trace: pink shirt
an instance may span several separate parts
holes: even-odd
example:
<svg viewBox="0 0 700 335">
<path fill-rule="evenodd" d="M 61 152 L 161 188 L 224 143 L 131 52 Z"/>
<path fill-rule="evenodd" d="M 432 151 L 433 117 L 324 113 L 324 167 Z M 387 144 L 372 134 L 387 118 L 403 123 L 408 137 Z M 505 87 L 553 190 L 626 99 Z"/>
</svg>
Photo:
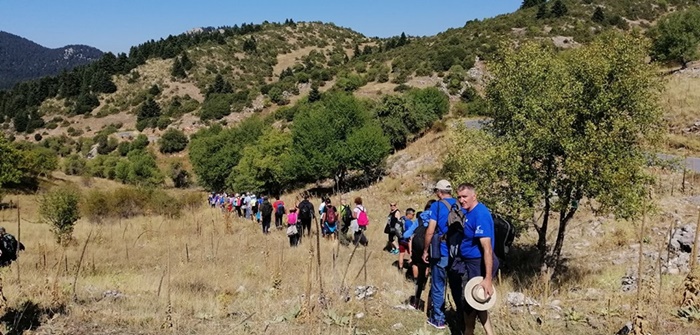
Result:
<svg viewBox="0 0 700 335">
<path fill-rule="evenodd" d="M 287 216 L 288 220 L 288 224 L 291 225 L 295 225 L 297 222 L 297 213 L 295 212 L 290 212 Z"/>
</svg>

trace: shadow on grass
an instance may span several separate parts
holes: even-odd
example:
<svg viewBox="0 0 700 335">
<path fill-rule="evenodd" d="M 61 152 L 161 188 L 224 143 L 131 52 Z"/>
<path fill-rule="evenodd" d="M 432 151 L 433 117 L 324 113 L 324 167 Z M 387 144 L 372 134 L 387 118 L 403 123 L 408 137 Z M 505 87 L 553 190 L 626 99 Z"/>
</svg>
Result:
<svg viewBox="0 0 700 335">
<path fill-rule="evenodd" d="M 65 312 L 65 305 L 61 305 L 57 307 L 51 308 L 40 307 L 39 305 L 29 300 L 27 300 L 18 307 L 9 308 L 4 315 L 0 317 L 0 321 L 5 325 L 8 335 L 18 335 L 22 334 L 27 330 L 34 330 L 40 326 L 43 318 L 50 318 L 56 314 L 60 314 Z"/>
<path fill-rule="evenodd" d="M 535 287 L 541 287 L 544 283 L 541 282 L 542 278 L 541 271 L 543 265 L 538 249 L 533 245 L 514 245 L 505 260 L 500 260 L 500 268 L 503 276 L 511 278 L 513 283 L 513 289 L 517 291 L 529 290 Z M 582 267 L 571 264 L 567 258 L 561 258 L 556 266 L 556 270 L 552 278 L 552 283 L 559 287 L 571 284 L 582 282 L 585 277 L 593 273 L 590 270 Z"/>
</svg>

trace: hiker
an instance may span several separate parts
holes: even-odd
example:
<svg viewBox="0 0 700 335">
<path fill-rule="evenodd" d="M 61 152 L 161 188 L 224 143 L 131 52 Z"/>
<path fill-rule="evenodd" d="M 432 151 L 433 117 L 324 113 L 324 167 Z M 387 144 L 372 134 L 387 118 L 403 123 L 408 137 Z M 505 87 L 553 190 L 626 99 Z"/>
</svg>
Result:
<svg viewBox="0 0 700 335">
<path fill-rule="evenodd" d="M 295 248 L 298 244 L 300 239 L 300 232 L 298 228 L 298 223 L 297 212 L 296 208 L 291 208 L 287 216 L 287 235 L 289 238 L 290 246 Z"/>
<path fill-rule="evenodd" d="M 253 221 L 257 221 L 257 215 L 259 207 L 258 208 L 258 203 L 256 195 L 254 193 L 250 195 L 249 207 L 250 205 L 252 215 L 251 220 Z"/>
<path fill-rule="evenodd" d="M 250 201 L 251 199 L 248 193 L 246 192 L 244 198 L 243 196 L 242 204 L 245 214 L 245 219 L 247 220 L 251 219 L 251 210 Z"/>
<path fill-rule="evenodd" d="M 337 234 L 337 230 L 338 214 L 337 209 L 331 203 L 331 199 L 326 197 L 325 204 L 321 218 L 321 222 L 323 222 L 323 226 L 322 233 L 324 237 L 328 237 L 332 240 L 335 240 Z"/>
<path fill-rule="evenodd" d="M 421 252 L 424 248 L 425 240 L 425 235 L 431 215 L 430 209 L 432 205 L 436 200 L 432 199 L 426 203 L 423 211 L 417 213 L 417 223 L 408 228 L 404 233 L 403 237 L 409 239 L 409 253 L 411 260 L 412 275 L 416 284 L 416 289 L 413 298 L 412 306 L 417 309 L 421 309 L 421 298 L 429 273 L 428 263 L 423 261 Z"/>
<path fill-rule="evenodd" d="M 298 213 L 298 220 L 301 224 L 299 234 L 299 242 L 300 244 L 305 231 L 308 237 L 311 235 L 311 222 L 315 216 L 313 204 L 308 200 L 309 196 L 306 192 L 303 196 L 303 200 L 297 205 Z"/>
<path fill-rule="evenodd" d="M 430 292 L 430 298 L 432 302 L 432 315 L 428 318 L 427 323 L 438 329 L 446 329 L 444 309 L 445 301 L 445 291 L 447 283 L 447 271 L 449 259 L 449 251 L 447 243 L 445 241 L 448 229 L 448 217 L 451 207 L 446 206 L 444 202 L 446 202 L 451 206 L 455 206 L 457 202 L 452 196 L 452 185 L 446 180 L 439 180 L 433 191 L 440 200 L 431 204 L 429 224 L 426 232 L 424 248 L 422 257 L 424 262 L 429 263 L 432 278 Z M 451 286 L 453 296 L 459 297 L 458 293 L 462 290 Z"/>
<path fill-rule="evenodd" d="M 265 196 L 260 199 L 264 201 L 262 203 L 260 206 L 260 211 L 263 233 L 265 234 L 269 234 L 269 230 L 271 222 L 273 210 L 273 206 Z"/>
<path fill-rule="evenodd" d="M 347 205 L 345 198 L 341 198 L 341 205 L 339 209 L 340 218 L 342 222 L 342 225 L 340 230 L 342 234 L 347 234 L 348 230 L 349 230 L 352 219 L 353 219 L 352 212 L 349 205 Z"/>
<path fill-rule="evenodd" d="M 396 203 L 390 203 L 390 211 L 387 217 L 387 222 L 384 229 L 384 233 L 387 234 L 388 240 L 387 245 L 385 249 L 393 254 L 399 254 L 399 249 L 398 243 L 395 239 L 396 235 L 395 227 L 399 222 L 401 218 L 401 213 L 398 208 Z"/>
<path fill-rule="evenodd" d="M 351 228 L 354 233 L 353 244 L 356 245 L 359 243 L 365 246 L 368 246 L 368 241 L 364 233 L 366 231 L 368 224 L 368 219 L 367 212 L 363 205 L 362 197 L 357 197 L 353 200 L 356 206 L 353 210 L 353 221 L 351 224 Z"/>
<path fill-rule="evenodd" d="M 243 203 L 242 202 L 242 197 L 239 195 L 241 194 L 236 193 L 235 198 L 235 208 L 237 215 L 239 218 L 243 216 L 242 213 L 241 208 Z"/>
<path fill-rule="evenodd" d="M 410 234 L 408 237 L 404 237 L 404 233 L 412 228 L 415 230 L 414 226 L 418 226 L 418 222 L 415 216 L 415 210 L 412 208 L 407 208 L 405 214 L 406 215 L 402 217 L 399 223 L 400 227 L 400 231 L 396 231 L 396 236 L 398 240 L 399 249 L 398 266 L 398 270 L 404 269 L 404 259 L 407 252 L 410 260 L 410 248 L 409 244 Z"/>
<path fill-rule="evenodd" d="M 0 267 L 4 267 L 9 266 L 12 262 L 16 260 L 18 256 L 17 252 L 25 250 L 25 246 L 20 242 L 18 242 L 14 236 L 6 232 L 5 227 L 0 227 Z"/>
<path fill-rule="evenodd" d="M 279 196 L 276 196 L 275 199 L 276 200 L 273 204 L 273 208 L 275 213 L 275 223 L 276 227 L 278 230 L 282 229 L 283 220 L 283 216 L 287 213 L 286 212 L 284 201 L 280 200 Z"/>
<path fill-rule="evenodd" d="M 487 310 L 495 300 L 493 284 L 493 279 L 497 274 L 499 262 L 494 252 L 495 237 L 494 228 L 494 222 L 490 210 L 483 204 L 478 201 L 475 186 L 471 184 L 465 183 L 458 186 L 458 200 L 466 215 L 464 223 L 464 235 L 459 250 L 459 255 L 453 259 L 452 270 L 458 273 L 460 279 L 460 288 L 466 285 L 465 289 L 471 286 L 467 285 L 473 278 L 476 283 L 475 289 L 483 290 L 484 301 L 475 300 L 474 291 L 467 290 L 465 295 L 454 295 L 454 297 L 462 297 L 467 296 L 466 301 L 462 301 L 465 323 L 464 321 L 465 330 L 464 334 L 474 334 L 476 319 L 478 317 L 487 335 L 494 334 Z"/>
</svg>

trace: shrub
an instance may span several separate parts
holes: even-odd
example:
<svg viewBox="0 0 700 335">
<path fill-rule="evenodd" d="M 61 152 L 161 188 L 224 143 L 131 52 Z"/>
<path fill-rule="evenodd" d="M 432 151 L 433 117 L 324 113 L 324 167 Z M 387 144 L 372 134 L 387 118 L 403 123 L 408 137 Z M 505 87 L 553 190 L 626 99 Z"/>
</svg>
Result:
<svg viewBox="0 0 700 335">
<path fill-rule="evenodd" d="M 148 205 L 149 211 L 153 214 L 166 216 L 170 218 L 176 218 L 180 216 L 181 212 L 181 205 L 179 201 L 162 190 L 150 190 L 148 197 L 149 201 Z"/>
<path fill-rule="evenodd" d="M 84 217 L 86 217 L 91 223 L 102 223 L 104 219 L 112 214 L 112 197 L 106 192 L 98 190 L 91 190 L 83 199 L 81 206 L 81 211 Z"/>
<path fill-rule="evenodd" d="M 57 241 L 60 245 L 65 246 L 72 240 L 72 234 L 74 227 L 76 221 L 80 218 L 78 206 L 80 199 L 80 193 L 75 189 L 64 187 L 51 190 L 41 198 L 39 206 L 39 213 L 43 221 L 51 225 L 51 229 L 55 236 Z"/>
<path fill-rule="evenodd" d="M 160 152 L 166 154 L 178 152 L 182 151 L 186 148 L 189 141 L 188 137 L 180 130 L 170 128 L 172 129 L 167 130 L 159 140 Z"/>
<path fill-rule="evenodd" d="M 71 175 L 81 175 L 85 172 L 86 168 L 86 160 L 78 155 L 74 154 L 67 158 L 64 162 L 64 173 Z"/>
</svg>

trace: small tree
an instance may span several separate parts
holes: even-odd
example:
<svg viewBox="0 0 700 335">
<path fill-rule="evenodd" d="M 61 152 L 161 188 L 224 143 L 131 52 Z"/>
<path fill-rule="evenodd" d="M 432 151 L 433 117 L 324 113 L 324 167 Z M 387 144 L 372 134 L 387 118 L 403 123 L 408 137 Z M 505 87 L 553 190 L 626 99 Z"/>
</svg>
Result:
<svg viewBox="0 0 700 335">
<path fill-rule="evenodd" d="M 170 176 L 173 181 L 175 188 L 187 188 L 190 184 L 189 172 L 184 168 L 181 162 L 174 162 L 170 167 Z"/>
<path fill-rule="evenodd" d="M 602 24 L 605 22 L 605 15 L 601 7 L 596 7 L 591 19 L 592 21 L 597 23 Z"/>
<path fill-rule="evenodd" d="M 700 9 L 696 8 L 692 8 L 684 11 L 673 13 L 661 19 L 655 28 L 650 33 L 653 38 L 651 50 L 651 54 L 654 59 L 663 62 L 676 62 L 685 67 L 688 62 L 698 59 L 699 55 L 698 50 L 700 43 Z"/>
<path fill-rule="evenodd" d="M 552 15 L 555 17 L 562 17 L 568 14 L 568 9 L 564 3 L 560 0 L 556 0 L 553 5 L 552 8 Z"/>
<path fill-rule="evenodd" d="M 548 9 L 546 3 L 543 3 L 539 5 L 538 10 L 536 15 L 536 19 L 538 19 L 538 20 L 547 18 L 548 14 Z"/>
<path fill-rule="evenodd" d="M 444 165 L 456 182 L 483 178 L 482 191 L 495 192 L 491 200 L 512 214 L 531 221 L 534 211 L 541 211 L 541 221 L 532 222 L 539 236 L 537 246 L 543 259 L 549 267 L 558 265 L 568 225 L 576 213 L 582 200 L 596 200 L 591 205 L 600 213 L 610 212 L 621 218 L 634 218 L 641 212 L 647 187 L 654 180 L 644 169 L 663 128 L 658 100 L 661 88 L 655 67 L 646 64 L 646 46 L 643 40 L 622 34 L 604 34 L 590 45 L 558 54 L 535 43 L 526 43 L 518 49 L 508 49 L 493 67 L 494 80 L 490 83 L 487 92 L 493 123 L 488 130 L 493 139 L 489 145 L 500 148 L 484 159 L 473 156 L 482 149 L 466 134 L 458 134 L 464 143 L 458 142 Z M 550 218 L 559 220 L 555 246 L 550 250 L 547 240 Z M 493 199 L 510 199 L 502 203 Z"/>
<path fill-rule="evenodd" d="M 159 140 L 160 152 L 165 154 L 179 152 L 185 149 L 189 141 L 188 137 L 181 130 L 170 128 L 172 129 L 167 130 Z"/>
<path fill-rule="evenodd" d="M 72 240 L 72 234 L 75 224 L 80 217 L 79 210 L 80 195 L 77 190 L 70 188 L 62 187 L 51 190 L 41 198 L 39 206 L 39 213 L 43 221 L 51 225 L 51 229 L 55 236 L 57 241 L 60 245 L 65 246 Z"/>
</svg>

